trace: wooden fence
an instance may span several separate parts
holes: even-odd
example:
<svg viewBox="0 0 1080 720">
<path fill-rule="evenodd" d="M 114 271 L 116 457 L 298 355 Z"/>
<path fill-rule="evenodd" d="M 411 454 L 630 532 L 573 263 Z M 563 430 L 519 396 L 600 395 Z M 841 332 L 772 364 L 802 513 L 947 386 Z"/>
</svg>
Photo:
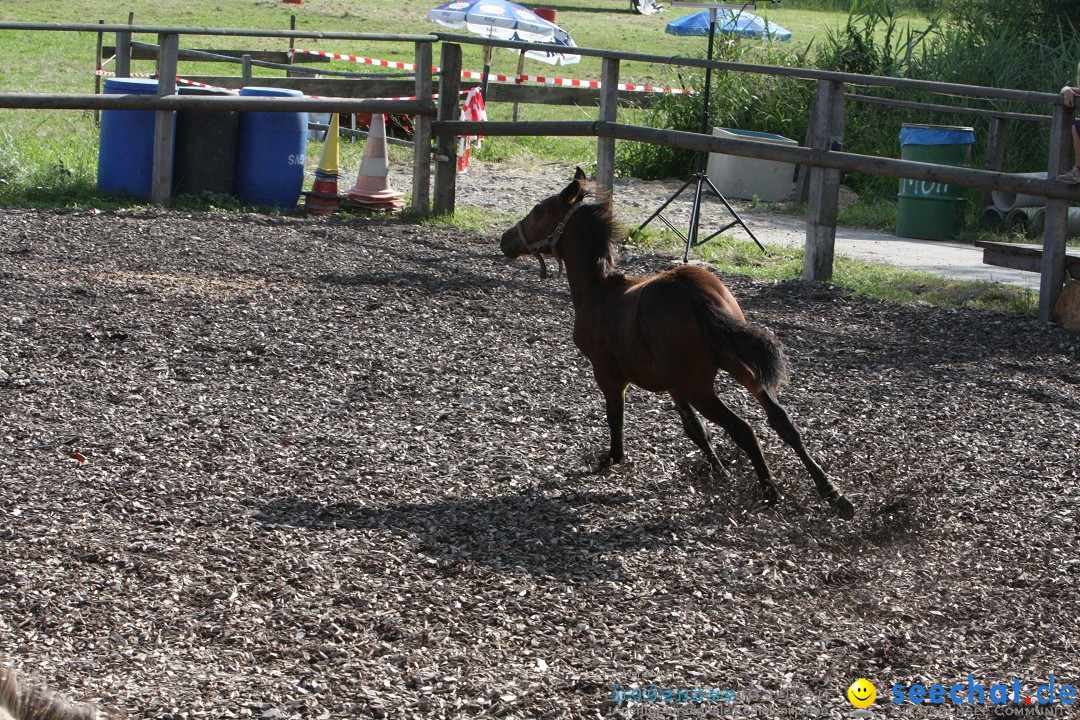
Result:
<svg viewBox="0 0 1080 720">
<path fill-rule="evenodd" d="M 73 25 L 3 22 L 0 30 L 67 31 L 116 34 L 117 68 L 129 73 L 134 34 L 153 34 L 158 77 L 175 78 L 182 36 L 265 37 L 413 43 L 416 68 L 431 68 L 434 42 L 442 43 L 437 104 L 432 100 L 436 75 L 424 69 L 408 81 L 298 78 L 258 78 L 261 84 L 286 86 L 333 98 L 261 98 L 177 96 L 174 82 L 159 83 L 158 96 L 0 94 L 0 107 L 60 109 L 148 109 L 158 111 L 152 201 L 163 205 L 169 201 L 172 154 L 172 111 L 181 108 L 407 114 L 415 116 L 412 200 L 416 212 L 453 213 L 455 203 L 457 136 L 462 135 L 550 135 L 597 137 L 597 182 L 612 188 L 616 140 L 643 142 L 700 151 L 795 163 L 808 171 L 801 175 L 809 197 L 804 278 L 815 282 L 831 279 L 840 172 L 849 171 L 1047 197 L 1038 318 L 1047 322 L 1064 283 L 1066 221 L 1069 202 L 1080 201 L 1080 188 L 1050 180 L 1000 173 L 1004 123 L 1015 120 L 1049 122 L 1051 143 L 1046 172 L 1051 179 L 1070 165 L 1070 129 L 1073 112 L 1053 94 L 857 74 L 580 48 L 575 53 L 602 58 L 602 88 L 586 94 L 565 92 L 577 89 L 492 85 L 491 101 L 595 103 L 599 110 L 595 121 L 465 123 L 458 119 L 462 44 L 487 45 L 527 50 L 537 45 L 441 33 L 424 36 L 120 25 Z M 617 122 L 618 108 L 633 101 L 617 90 L 620 62 L 629 61 L 791 77 L 817 83 L 805 148 L 637 126 Z M 887 103 L 903 107 L 987 116 L 991 123 L 987 170 L 860 155 L 843 151 L 844 105 L 846 101 Z M 849 86 L 925 91 L 965 97 L 1047 105 L 1053 113 L 1047 116 L 991 110 L 975 110 L 869 97 L 847 92 Z M 408 90 L 414 100 L 388 100 L 378 96 Z M 219 86 L 236 87 L 243 77 L 215 77 Z"/>
<path fill-rule="evenodd" d="M 807 168 L 808 212 L 803 278 L 812 281 L 826 281 L 832 276 L 840 171 L 856 172 L 978 188 L 984 191 L 1003 190 L 1047 198 L 1038 311 L 1040 321 L 1049 322 L 1065 280 L 1065 243 L 1068 204 L 1080 200 L 1080 188 L 1051 180 L 1071 166 L 1070 137 L 1073 109 L 1064 106 L 1059 95 L 1054 94 L 909 79 L 699 59 L 662 57 L 637 53 L 577 48 L 577 54 L 601 57 L 603 81 L 598 118 L 595 122 L 460 123 L 456 108 L 442 108 L 432 130 L 438 139 L 467 133 L 487 135 L 592 135 L 598 138 L 597 180 L 610 188 L 614 181 L 614 141 L 623 140 L 652 143 L 692 150 L 795 163 Z M 795 147 L 616 123 L 618 104 L 612 94 L 622 61 L 646 62 L 791 77 L 817 83 L 806 147 Z M 975 111 L 991 118 L 991 146 L 987 154 L 991 168 L 987 170 L 843 153 L 844 109 L 848 86 L 889 88 L 1050 106 L 1051 116 L 993 111 Z M 1000 173 L 1005 123 L 1011 120 L 1033 120 L 1050 123 L 1050 146 L 1046 179 Z M 434 33 L 442 42 L 443 66 L 460 60 L 460 44 L 481 44 L 522 49 L 532 46 L 526 43 L 489 40 L 447 33 Z M 958 108 L 875 98 L 869 101 L 957 113 Z M 436 167 L 436 186 L 453 186 L 454 178 L 444 169 L 441 156 Z M 441 94 L 456 92 L 457 78 L 445 72 L 439 81 Z M 436 192 L 436 197 L 453 197 L 453 191 Z M 452 211 L 452 206 L 435 207 L 437 211 Z"/>
</svg>

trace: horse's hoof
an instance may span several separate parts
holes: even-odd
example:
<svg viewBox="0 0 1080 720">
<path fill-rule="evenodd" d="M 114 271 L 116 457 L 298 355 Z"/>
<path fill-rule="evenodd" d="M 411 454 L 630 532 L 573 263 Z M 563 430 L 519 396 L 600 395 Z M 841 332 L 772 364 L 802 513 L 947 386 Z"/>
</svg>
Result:
<svg viewBox="0 0 1080 720">
<path fill-rule="evenodd" d="M 855 509 L 851 502 L 841 495 L 831 502 L 831 503 L 838 513 L 839 517 L 845 521 L 849 521 L 853 519 L 855 515 Z"/>
<path fill-rule="evenodd" d="M 763 491 L 765 496 L 764 503 L 769 506 L 774 506 L 779 503 L 781 496 L 777 486 L 772 480 L 766 480 L 762 482 Z"/>
<path fill-rule="evenodd" d="M 709 459 L 709 472 L 715 477 L 719 477 L 725 480 L 731 479 L 731 473 L 725 465 L 718 460 L 713 460 Z"/>
<path fill-rule="evenodd" d="M 611 469 L 614 465 L 623 463 L 625 459 L 625 455 L 612 456 L 611 453 L 607 453 L 601 457 L 596 468 L 596 472 L 602 472 Z"/>
</svg>

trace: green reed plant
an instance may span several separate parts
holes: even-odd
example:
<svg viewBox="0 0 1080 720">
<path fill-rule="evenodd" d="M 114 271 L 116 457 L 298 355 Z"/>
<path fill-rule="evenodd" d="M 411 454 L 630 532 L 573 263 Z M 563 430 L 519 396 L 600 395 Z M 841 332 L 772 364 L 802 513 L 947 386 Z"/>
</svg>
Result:
<svg viewBox="0 0 1080 720">
<path fill-rule="evenodd" d="M 808 109 L 813 90 L 811 83 L 784 77 L 743 73 L 712 72 L 710 103 L 710 124 L 715 127 L 727 127 L 773 133 L 802 141 L 806 133 Z M 616 170 L 618 174 L 648 179 L 685 176 L 694 168 L 695 154 L 689 151 L 640 143 L 622 143 L 617 145 Z M 667 96 L 643 115 L 642 122 L 653 127 L 700 132 L 705 70 L 695 69 L 684 77 L 685 85 L 693 92 L 690 96 Z M 811 44 L 799 46 L 776 42 L 764 46 L 744 41 L 721 43 L 715 59 L 794 67 L 807 67 Z"/>
<path fill-rule="evenodd" d="M 875 0 L 852 14 L 844 28 L 827 35 L 815 63 L 825 69 L 913 78 L 991 87 L 1003 87 L 1056 93 L 1063 84 L 1076 82 L 1076 62 L 1080 57 L 1080 38 L 1060 31 L 1034 43 L 1005 28 L 991 34 L 974 31 L 971 26 L 938 16 L 932 17 L 927 26 L 917 28 L 899 16 L 894 1 Z M 989 120 L 968 115 L 943 113 L 850 102 L 845 108 L 845 148 L 853 152 L 900 158 L 899 131 L 904 123 L 972 126 L 976 136 L 971 159 L 973 167 L 984 167 Z M 1047 166 L 1049 135 L 1046 123 L 1013 121 L 1006 126 L 1004 169 L 1013 172 L 1044 170 Z M 910 101 L 1047 115 L 1047 105 L 972 100 L 933 93 L 874 88 L 861 91 L 869 95 Z M 896 182 L 887 178 L 846 174 L 844 181 L 865 197 L 895 197 Z M 980 192 L 969 191 L 970 204 L 975 205 Z"/>
</svg>

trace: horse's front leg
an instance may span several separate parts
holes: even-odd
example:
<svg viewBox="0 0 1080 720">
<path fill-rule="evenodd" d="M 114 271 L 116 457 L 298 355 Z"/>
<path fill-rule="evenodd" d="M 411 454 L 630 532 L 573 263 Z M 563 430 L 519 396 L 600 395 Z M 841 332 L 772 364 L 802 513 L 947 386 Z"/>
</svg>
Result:
<svg viewBox="0 0 1080 720">
<path fill-rule="evenodd" d="M 607 420 L 610 434 L 610 449 L 607 457 L 601 462 L 601 466 L 623 462 L 625 458 L 623 443 L 624 410 L 625 406 L 625 392 L 628 382 L 618 373 L 594 365 L 594 374 L 600 389 L 605 399 Z"/>
</svg>

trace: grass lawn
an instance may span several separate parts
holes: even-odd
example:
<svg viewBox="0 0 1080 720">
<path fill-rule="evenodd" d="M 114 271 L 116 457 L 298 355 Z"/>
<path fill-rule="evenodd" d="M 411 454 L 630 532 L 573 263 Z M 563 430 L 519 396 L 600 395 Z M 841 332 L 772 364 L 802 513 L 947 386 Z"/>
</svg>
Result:
<svg viewBox="0 0 1080 720">
<path fill-rule="evenodd" d="M 298 29 L 376 33 L 419 34 L 448 30 L 427 20 L 427 13 L 438 0 L 365 0 L 361 3 L 332 0 L 309 0 L 298 6 L 277 1 L 164 3 L 136 0 L 120 6 L 100 0 L 76 0 L 64 3 L 0 3 L 0 21 L 126 24 L 130 16 L 136 24 L 196 27 L 287 29 L 294 14 Z M 94 200 L 97 131 L 92 112 L 0 110 L 0 201 L 68 204 Z M 570 31 L 580 46 L 642 52 L 667 56 L 704 57 L 707 41 L 700 37 L 677 37 L 664 33 L 665 24 L 691 10 L 679 7 L 648 17 L 629 12 L 627 0 L 556 0 L 541 4 L 556 11 L 558 23 Z M 94 92 L 94 60 L 96 33 L 8 31 L 0 31 L 0 50 L 17 59 L 0 73 L 0 92 Z M 543 160 L 589 165 L 595 161 L 595 141 L 583 138 L 492 138 L 479 154 L 480 159 Z M 826 33 L 847 21 L 844 13 L 810 11 L 766 4 L 761 13 L 792 31 L 795 39 L 784 47 L 799 48 L 820 43 Z M 403 62 L 413 62 L 412 44 L 382 42 L 300 41 L 296 46 Z M 622 63 L 621 81 L 679 88 L 689 77 L 668 64 Z M 182 47 L 286 50 L 288 42 L 277 38 L 184 37 Z M 554 67 L 526 58 L 525 73 L 595 80 L 600 78 L 600 59 L 584 57 L 579 65 Z M 594 119 L 593 109 L 525 104 L 518 117 L 529 120 Z M 497 48 L 493 54 L 492 72 L 504 74 L 516 73 L 518 53 Z M 181 74 L 225 74 L 239 70 L 225 66 L 180 62 Z M 463 45 L 465 70 L 482 70 L 480 45 Z M 494 104 L 488 107 L 491 120 L 509 120 L 513 109 L 506 104 Z M 357 161 L 362 145 L 345 143 L 342 148 L 343 161 L 348 166 Z M 351 71 L 378 71 L 371 66 L 339 62 L 318 66 Z M 620 121 L 641 122 L 643 111 L 621 110 Z M 133 62 L 133 73 L 153 73 L 153 62 Z M 309 162 L 318 162 L 319 146 L 310 147 Z M 280 75 L 279 71 L 255 68 L 255 75 Z M 727 46 L 721 41 L 715 54 L 722 58 Z M 115 38 L 106 35 L 104 44 L 112 44 Z"/>
</svg>

